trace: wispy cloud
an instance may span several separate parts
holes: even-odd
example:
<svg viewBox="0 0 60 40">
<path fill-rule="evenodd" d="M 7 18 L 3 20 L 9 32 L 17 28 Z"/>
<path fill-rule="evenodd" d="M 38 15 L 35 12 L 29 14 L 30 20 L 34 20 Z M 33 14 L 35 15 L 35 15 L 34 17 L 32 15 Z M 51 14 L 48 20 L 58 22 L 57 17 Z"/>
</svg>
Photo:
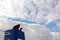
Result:
<svg viewBox="0 0 60 40">
<path fill-rule="evenodd" d="M 32 0 L 31 2 L 30 0 L 27 1 L 21 0 L 20 2 L 19 0 L 13 1 L 13 0 L 9 0 L 7 1 L 7 0 L 4 1 L 1 1 L 1 3 L 0 4 L 1 6 L 0 6 L 1 9 L 0 9 L 0 16 L 12 17 L 11 18 L 20 18 L 25 20 L 29 20 L 44 24 L 52 21 L 59 17 L 59 13 L 58 12 L 57 9 L 59 9 L 59 8 L 55 8 L 59 6 L 55 6 L 53 10 L 50 6 L 51 5 L 53 6 L 54 5 L 58 4 L 59 5 L 59 3 L 58 0 L 56 0 L 54 1 L 54 0 L 47 1 L 48 0 L 44 1 L 44 0 L 39 1 L 39 0 L 37 1 L 35 0 L 36 1 Z M 51 4 L 52 2 L 53 4 Z M 54 12 L 56 12 L 55 14 Z M 27 6 L 27 5 L 29 5 Z M 56 15 L 54 16 L 54 15 Z M 56 10 L 55 9 L 56 9 Z M 58 13 L 58 14 L 57 13 Z M 58 16 L 58 17 L 57 16 Z"/>
</svg>

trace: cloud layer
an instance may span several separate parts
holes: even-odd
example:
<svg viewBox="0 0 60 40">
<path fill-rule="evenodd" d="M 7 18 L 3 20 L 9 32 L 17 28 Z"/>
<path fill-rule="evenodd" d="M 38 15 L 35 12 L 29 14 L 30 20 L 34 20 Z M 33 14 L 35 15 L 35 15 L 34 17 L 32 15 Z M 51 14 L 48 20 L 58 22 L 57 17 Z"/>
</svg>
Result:
<svg viewBox="0 0 60 40">
<path fill-rule="evenodd" d="M 56 1 L 52 0 L 47 1 L 49 0 L 44 1 L 46 0 L 39 0 L 41 1 L 37 0 L 27 0 L 29 1 L 25 0 L 27 1 L 21 0 L 10 0 L 6 1 L 8 0 L 2 0 L 4 1 L 0 0 L 0 16 L 4 16 L 14 18 L 20 18 L 24 20 L 24 19 L 34 21 L 38 23 L 43 24 L 51 22 L 53 20 L 60 18 L 59 13 L 60 12 L 56 10 L 60 10 L 59 6 L 60 8 L 60 1 L 58 0 L 54 0 Z"/>
<path fill-rule="evenodd" d="M 59 30 L 60 30 L 60 11 L 59 10 L 60 10 L 60 0 L 0 0 L 0 29 L 4 31 L 5 30 L 11 29 L 13 25 L 17 24 L 17 23 L 21 23 L 22 27 L 25 29 L 23 31 L 26 32 L 26 37 L 28 37 L 28 38 L 26 38 L 26 40 L 30 40 L 29 38 L 31 38 L 31 40 L 51 40 L 52 39 L 52 40 L 60 40 L 59 38 L 60 36 L 57 36 L 60 35 L 59 31 L 60 32 Z M 51 30 L 54 32 L 51 32 Z M 42 24 L 43 26 L 41 27 Z M 30 34 L 29 32 L 31 32 Z M 57 34 L 56 32 L 58 32 Z M 31 25 L 34 24 L 34 25 Z M 16 21 L 18 21 L 16 22 Z M 41 24 L 39 25 L 39 24 Z M 51 36 L 51 35 L 53 35 Z M 49 29 L 48 29 L 49 28 Z M 41 36 L 40 36 L 41 35 Z M 33 37 L 33 38 L 32 37 Z M 52 37 L 52 38 L 51 38 Z"/>
</svg>

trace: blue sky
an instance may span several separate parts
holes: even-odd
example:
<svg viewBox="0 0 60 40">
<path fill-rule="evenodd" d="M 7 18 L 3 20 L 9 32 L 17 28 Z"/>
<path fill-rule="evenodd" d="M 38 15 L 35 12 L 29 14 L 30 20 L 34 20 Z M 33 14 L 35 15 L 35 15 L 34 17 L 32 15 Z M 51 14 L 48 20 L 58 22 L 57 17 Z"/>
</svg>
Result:
<svg viewBox="0 0 60 40">
<path fill-rule="evenodd" d="M 60 28 L 59 30 L 58 25 L 55 25 L 57 24 L 53 21 L 51 22 L 46 25 L 51 31 L 56 32 L 60 32 Z M 59 21 L 60 21 L 60 20 L 59 19 Z"/>
<path fill-rule="evenodd" d="M 7 18 L 13 21 L 21 22 L 31 24 L 38 24 L 43 25 L 50 29 L 50 31 L 55 32 L 60 32 L 60 27 L 59 29 L 57 24 L 56 26 L 57 23 L 55 22 L 60 22 L 60 20 L 59 19 L 46 24 L 42 23 L 38 23 L 33 21 L 27 20 L 16 18 Z"/>
</svg>

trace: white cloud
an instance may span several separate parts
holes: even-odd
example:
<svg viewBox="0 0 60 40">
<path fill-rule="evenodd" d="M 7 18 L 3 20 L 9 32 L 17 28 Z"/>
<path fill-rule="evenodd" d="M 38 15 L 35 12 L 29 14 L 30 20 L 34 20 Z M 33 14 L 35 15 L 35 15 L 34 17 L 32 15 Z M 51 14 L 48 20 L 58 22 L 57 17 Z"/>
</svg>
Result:
<svg viewBox="0 0 60 40">
<path fill-rule="evenodd" d="M 0 16 L 4 16 L 11 17 L 12 16 L 13 17 L 17 17 L 18 16 L 18 12 L 19 14 L 20 12 L 23 7 L 24 1 L 22 0 L 2 0 L 4 1 L 0 0 Z"/>
<path fill-rule="evenodd" d="M 9 17 L 13 16 L 11 17 L 16 17 L 24 19 L 33 20 L 39 23 L 43 18 L 44 20 L 42 21 L 47 20 L 49 20 L 46 22 L 52 22 L 50 21 L 57 19 L 55 18 L 60 18 L 59 17 L 59 14 L 57 14 L 58 12 L 57 10 L 55 14 L 54 12 L 56 11 L 54 10 L 59 8 L 60 7 L 56 6 L 54 8 L 53 10 L 50 5 L 53 5 L 51 6 L 56 5 L 58 4 L 58 6 L 60 1 L 56 0 L 55 1 L 53 0 L 48 0 L 50 1 L 46 0 L 47 1 L 42 0 L 38 1 L 40 0 L 36 1 L 38 0 L 27 0 L 29 1 L 25 0 L 27 1 L 21 0 L 7 0 L 9 1 L 5 0 L 2 1 L 0 0 L 0 16 L 5 16 Z M 52 3 L 54 4 L 51 4 Z M 27 5 L 28 5 L 28 6 L 27 7 Z M 57 7 L 58 8 L 56 8 L 56 7 Z M 52 11 L 53 11 L 53 12 L 52 13 Z M 6 14 L 7 14 L 7 15 L 6 16 Z M 54 17 L 54 15 L 55 15 L 55 16 Z M 42 19 L 41 20 L 41 18 L 42 18 Z M 57 17 L 57 16 L 58 16 L 58 17 Z"/>
<path fill-rule="evenodd" d="M 26 38 L 26 40 L 47 40 L 51 40 L 51 36 L 50 31 L 47 31 L 49 30 L 45 27 L 38 25 L 28 25 L 26 26 L 22 26 L 24 27 L 23 30 L 25 30 Z M 31 39 L 29 39 L 29 38 L 30 38 Z"/>
<path fill-rule="evenodd" d="M 17 24 L 17 22 L 13 22 L 7 18 L 1 17 L 0 18 L 0 30 L 6 30 L 12 28 L 13 25 L 16 24 Z"/>
<path fill-rule="evenodd" d="M 60 40 L 60 33 L 58 32 L 51 32 L 52 38 L 52 40 Z"/>
</svg>

